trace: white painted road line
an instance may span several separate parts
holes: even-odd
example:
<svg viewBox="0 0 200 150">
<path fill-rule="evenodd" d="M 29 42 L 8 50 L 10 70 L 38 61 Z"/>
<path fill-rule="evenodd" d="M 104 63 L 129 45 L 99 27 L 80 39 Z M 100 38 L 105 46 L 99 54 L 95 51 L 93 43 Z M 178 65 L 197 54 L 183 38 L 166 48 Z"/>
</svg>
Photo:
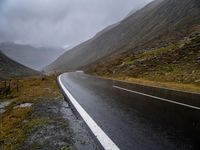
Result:
<svg viewBox="0 0 200 150">
<path fill-rule="evenodd" d="M 61 74 L 58 78 L 59 83 L 61 87 L 65 93 L 68 97 L 71 102 L 81 116 L 93 133 L 101 144 L 105 150 L 119 150 L 119 149 L 115 143 L 111 140 L 97 124 L 90 116 L 81 106 L 75 99 L 71 94 L 66 88 L 63 84 L 61 80 Z"/>
<path fill-rule="evenodd" d="M 200 110 L 200 107 L 198 107 L 186 104 L 178 102 L 177 102 L 163 98 L 158 97 L 151 95 L 139 92 L 124 88 L 118 86 L 114 86 L 112 87 L 118 89 L 133 93 L 145 96 L 149 97 L 163 101 L 171 103 L 178 105 L 179 105 L 190 108 Z"/>
</svg>

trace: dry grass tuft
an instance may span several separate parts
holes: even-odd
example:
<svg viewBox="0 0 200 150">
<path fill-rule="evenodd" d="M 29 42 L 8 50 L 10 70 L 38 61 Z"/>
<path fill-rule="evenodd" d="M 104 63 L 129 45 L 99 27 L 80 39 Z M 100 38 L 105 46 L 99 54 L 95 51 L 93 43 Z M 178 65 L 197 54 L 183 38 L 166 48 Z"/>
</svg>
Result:
<svg viewBox="0 0 200 150">
<path fill-rule="evenodd" d="M 32 118 L 30 117 L 32 112 L 33 112 L 33 108 L 32 107 L 18 108 L 15 107 L 16 105 L 29 102 L 33 103 L 33 105 L 39 101 L 51 100 L 55 100 L 59 97 L 61 97 L 61 95 L 58 88 L 56 80 L 56 76 L 47 76 L 43 77 L 32 77 L 20 79 L 18 79 L 19 83 L 19 90 L 12 99 L 13 101 L 10 105 L 6 107 L 6 111 L 2 114 L 0 114 L 0 148 L 3 147 L 3 149 L 8 150 L 12 150 L 17 149 L 20 143 L 21 143 L 26 140 L 28 131 L 41 126 L 48 122 L 49 121 L 44 118 Z M 6 101 L 3 97 L 0 101 Z"/>
</svg>

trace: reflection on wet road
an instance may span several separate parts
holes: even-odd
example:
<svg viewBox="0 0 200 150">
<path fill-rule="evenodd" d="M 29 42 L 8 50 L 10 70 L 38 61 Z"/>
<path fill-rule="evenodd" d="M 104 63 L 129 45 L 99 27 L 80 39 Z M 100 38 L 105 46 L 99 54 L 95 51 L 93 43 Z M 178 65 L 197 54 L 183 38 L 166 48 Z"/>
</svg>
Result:
<svg viewBox="0 0 200 150">
<path fill-rule="evenodd" d="M 118 147 L 123 150 L 185 150 L 200 149 L 199 143 L 200 141 L 200 109 L 200 95 L 196 94 L 190 94 L 182 92 L 165 89 L 161 89 L 154 87 L 150 87 L 134 84 L 130 84 L 122 82 L 102 79 L 87 75 L 80 72 L 76 72 L 72 73 L 68 73 L 60 75 L 60 81 L 78 103 Z M 166 100 L 168 101 L 163 101 L 162 99 Z M 191 106 L 193 107 L 186 107 Z"/>
</svg>

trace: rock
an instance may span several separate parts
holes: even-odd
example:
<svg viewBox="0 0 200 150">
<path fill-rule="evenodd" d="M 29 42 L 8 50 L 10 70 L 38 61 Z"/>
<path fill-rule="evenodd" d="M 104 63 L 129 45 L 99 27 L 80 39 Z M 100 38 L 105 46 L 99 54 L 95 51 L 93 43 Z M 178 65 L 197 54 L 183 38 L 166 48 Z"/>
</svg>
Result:
<svg viewBox="0 0 200 150">
<path fill-rule="evenodd" d="M 180 61 L 175 60 L 171 63 L 176 64 L 180 63 L 178 62 Z"/>
<path fill-rule="evenodd" d="M 8 101 L 0 102 L 0 114 L 4 113 L 6 111 L 5 107 L 6 107 L 12 103 L 14 101 L 10 100 Z"/>
<path fill-rule="evenodd" d="M 196 80 L 195 79 L 195 83 L 200 83 L 200 79 Z"/>
<path fill-rule="evenodd" d="M 18 105 L 14 107 L 14 109 L 17 108 L 21 108 L 30 107 L 34 104 L 30 103 L 24 103 L 19 105 Z"/>
<path fill-rule="evenodd" d="M 136 65 L 131 65 L 129 68 L 131 69 L 136 68 Z"/>
</svg>

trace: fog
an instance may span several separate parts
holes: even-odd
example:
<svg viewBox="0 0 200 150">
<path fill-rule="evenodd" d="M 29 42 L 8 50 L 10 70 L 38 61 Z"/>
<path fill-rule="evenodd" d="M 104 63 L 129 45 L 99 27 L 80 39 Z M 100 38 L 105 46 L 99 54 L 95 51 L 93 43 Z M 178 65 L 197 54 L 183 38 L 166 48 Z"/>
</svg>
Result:
<svg viewBox="0 0 200 150">
<path fill-rule="evenodd" d="M 124 18 L 130 11 L 139 9 L 152 0 L 0 0 L 0 42 L 9 41 L 13 41 L 17 43 L 37 45 L 38 46 L 61 46 L 66 48 L 71 47 L 90 38 L 103 28 Z"/>
</svg>

